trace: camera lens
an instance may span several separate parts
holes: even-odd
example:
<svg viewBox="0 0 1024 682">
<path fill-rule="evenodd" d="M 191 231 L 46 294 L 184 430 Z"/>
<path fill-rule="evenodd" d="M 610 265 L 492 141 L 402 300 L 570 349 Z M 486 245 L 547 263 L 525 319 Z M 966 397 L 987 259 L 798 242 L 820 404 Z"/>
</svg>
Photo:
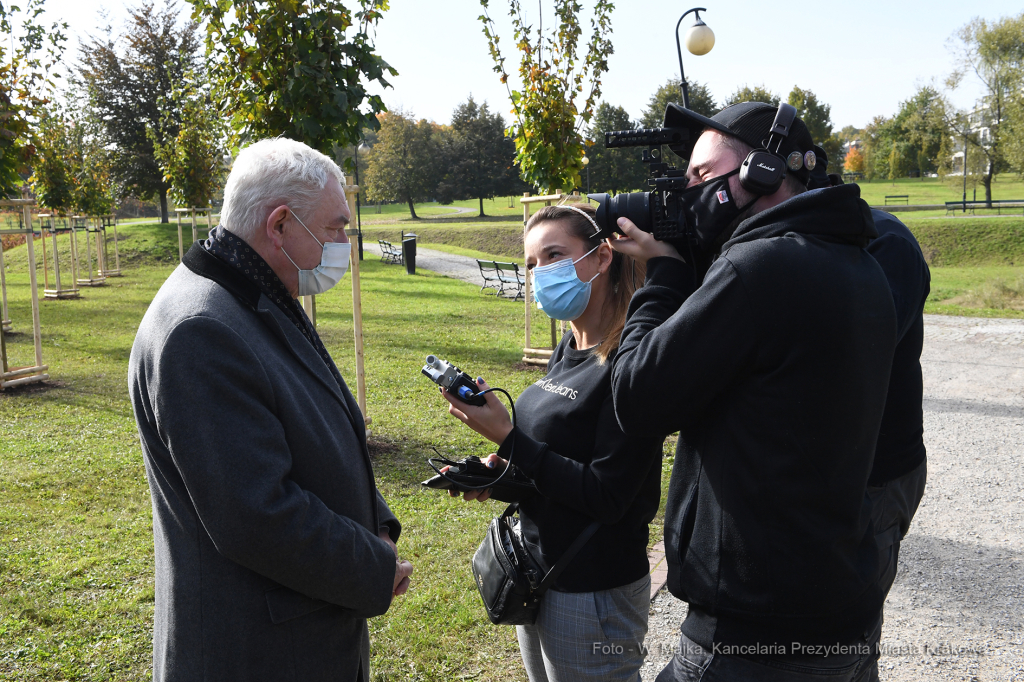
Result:
<svg viewBox="0 0 1024 682">
<path fill-rule="evenodd" d="M 606 194 L 591 196 L 598 200 L 599 205 L 596 214 L 596 223 L 608 232 L 622 232 L 618 229 L 617 222 L 619 217 L 626 217 L 640 229 L 647 232 L 651 232 L 651 223 L 650 192 L 644 192 L 622 194 L 612 197 Z"/>
</svg>

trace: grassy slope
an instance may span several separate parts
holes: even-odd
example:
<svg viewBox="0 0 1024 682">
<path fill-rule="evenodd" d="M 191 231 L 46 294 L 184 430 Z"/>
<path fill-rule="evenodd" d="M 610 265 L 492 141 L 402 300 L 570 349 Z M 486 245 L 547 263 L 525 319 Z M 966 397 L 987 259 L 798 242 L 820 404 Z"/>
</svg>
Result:
<svg viewBox="0 0 1024 682">
<path fill-rule="evenodd" d="M 999 280 L 1013 281 L 1024 274 L 1024 218 L 978 219 L 951 218 L 947 219 L 910 219 L 903 217 L 904 221 L 918 239 L 931 267 L 932 279 L 931 292 L 926 307 L 928 313 L 993 317 L 1024 317 L 1024 311 L 1008 308 L 966 307 L 960 299 L 969 292 L 981 289 Z"/>
<path fill-rule="evenodd" d="M 502 258 L 514 258 L 521 262 L 523 258 L 522 225 L 518 222 L 492 223 L 451 223 L 440 225 L 419 225 L 408 229 L 415 232 L 419 243 L 448 246 Z M 401 240 L 402 228 L 363 226 L 364 242 L 374 243 L 378 240 L 385 240 L 397 245 Z"/>
<path fill-rule="evenodd" d="M 442 206 L 434 202 L 415 203 L 417 216 L 429 218 L 442 218 L 455 213 L 457 208 L 472 210 L 458 214 L 462 217 L 475 217 L 479 215 L 479 202 L 475 199 L 458 201 Z M 380 206 L 380 213 L 377 213 L 377 206 L 364 204 L 361 213 L 364 226 L 375 223 L 393 223 L 399 221 L 413 222 L 407 204 L 390 204 Z M 483 205 L 485 216 L 493 217 L 500 216 L 522 216 L 522 207 L 514 196 L 511 200 L 513 206 L 509 207 L 509 197 L 497 197 L 493 199 L 485 199 Z"/>
<path fill-rule="evenodd" d="M 524 259 L 522 253 L 517 257 L 512 257 L 506 254 L 500 254 L 492 253 L 445 244 L 421 243 L 421 247 L 438 250 L 475 259 L 505 261 L 512 260 L 518 263 L 522 269 Z"/>
<path fill-rule="evenodd" d="M 153 600 L 151 515 L 148 491 L 125 381 L 129 350 L 142 314 L 178 258 L 175 228 L 150 224 L 124 229 L 125 276 L 97 289 L 84 289 L 81 301 L 42 302 L 44 361 L 50 365 L 54 386 L 0 392 L 0 679 L 147 680 L 150 661 Z M 513 628 L 491 626 L 480 608 L 467 563 L 498 504 L 466 504 L 419 488 L 428 473 L 424 460 L 431 444 L 450 456 L 488 453 L 492 448 L 447 415 L 432 385 L 418 373 L 426 353 L 438 353 L 516 394 L 543 374 L 539 370 L 514 369 L 522 349 L 522 305 L 479 295 L 475 286 L 423 272 L 413 277 L 369 259 L 363 262 L 363 294 L 369 406 L 380 487 L 405 525 L 400 550 L 415 563 L 414 587 L 387 615 L 371 622 L 374 679 L 452 680 L 464 675 L 479 680 L 524 680 Z M 317 301 L 322 336 L 346 377 L 354 376 L 350 278 Z M 11 279 L 10 301 L 16 328 L 24 331 L 29 312 L 24 246 L 6 253 Z M 13 355 L 29 361 L 32 339 L 22 333 L 11 337 Z M 537 312 L 537 345 L 545 334 L 544 318 Z M 650 533 L 660 538 L 660 518 Z"/>
</svg>

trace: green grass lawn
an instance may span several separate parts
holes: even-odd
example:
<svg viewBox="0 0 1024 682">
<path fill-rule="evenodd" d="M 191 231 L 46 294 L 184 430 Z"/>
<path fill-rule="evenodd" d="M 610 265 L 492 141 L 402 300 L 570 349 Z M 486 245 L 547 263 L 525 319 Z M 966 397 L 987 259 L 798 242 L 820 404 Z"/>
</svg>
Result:
<svg viewBox="0 0 1024 682">
<path fill-rule="evenodd" d="M 941 204 L 947 201 L 960 201 L 963 196 L 962 184 L 944 178 L 903 178 L 894 181 L 884 180 L 877 180 L 873 182 L 860 181 L 861 195 L 870 205 L 885 205 L 885 195 L 909 195 L 909 204 Z M 1018 175 L 1006 173 L 995 176 L 992 187 L 994 200 L 1024 200 L 1024 180 Z M 984 200 L 984 187 L 978 184 L 978 200 Z M 973 191 L 969 186 L 967 197 L 969 201 L 973 199 Z"/>
<path fill-rule="evenodd" d="M 81 300 L 41 302 L 44 356 L 52 377 L 50 384 L 0 392 L 0 679 L 143 680 L 149 677 L 154 592 L 150 500 L 126 384 L 127 362 L 135 331 L 150 301 L 178 260 L 174 225 L 140 224 L 121 231 L 125 276 L 96 289 L 83 289 Z M 480 295 L 477 287 L 420 270 L 415 277 L 367 258 L 361 265 L 369 403 L 375 468 L 380 488 L 405 526 L 399 550 L 416 565 L 412 589 L 386 615 L 371 621 L 374 680 L 525 680 L 512 627 L 493 627 L 485 616 L 469 572 L 468 561 L 501 503 L 466 504 L 418 485 L 430 473 L 424 461 L 431 445 L 452 457 L 488 453 L 494 448 L 449 416 L 434 386 L 418 372 L 427 353 L 438 354 L 516 395 L 543 373 L 520 367 L 523 305 Z M 350 277 L 318 300 L 319 329 L 345 377 L 354 377 Z M 24 246 L 7 252 L 11 310 L 17 333 L 9 338 L 15 360 L 32 361 L 28 292 Z M 535 310 L 536 345 L 547 335 L 546 317 Z M 660 517 L 651 530 L 652 541 L 661 537 Z"/>
<path fill-rule="evenodd" d="M 978 267 L 931 267 L 931 291 L 925 307 L 925 313 L 951 315 L 985 317 L 1024 318 L 1024 293 L 1021 289 L 1024 267 L 1000 266 L 982 266 Z M 1012 288 L 1006 292 L 1000 284 L 1008 285 Z"/>
</svg>

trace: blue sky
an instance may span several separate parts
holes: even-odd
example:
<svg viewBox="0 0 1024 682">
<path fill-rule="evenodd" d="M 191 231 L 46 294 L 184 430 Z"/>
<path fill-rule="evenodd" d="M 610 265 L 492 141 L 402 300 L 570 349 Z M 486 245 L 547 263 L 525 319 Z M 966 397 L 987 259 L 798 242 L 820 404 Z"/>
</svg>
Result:
<svg viewBox="0 0 1024 682">
<path fill-rule="evenodd" d="M 892 115 L 918 86 L 934 81 L 939 87 L 954 65 L 947 42 L 957 29 L 977 15 L 991 20 L 1023 11 L 1019 1 L 989 0 L 977 3 L 905 0 L 807 4 L 798 11 L 795 5 L 751 0 L 705 0 L 704 20 L 716 33 L 716 47 L 705 57 L 683 54 L 688 78 L 707 83 L 719 101 L 742 85 L 763 85 L 785 97 L 794 85 L 811 90 L 832 107 L 833 124 L 862 126 L 876 115 Z M 479 20 L 480 0 L 393 0 L 377 31 L 377 49 L 400 73 L 382 94 L 389 107 L 402 108 L 424 118 L 447 123 L 453 109 L 471 93 L 478 101 L 485 100 L 508 117 L 509 105 L 506 92 L 493 71 Z M 673 29 L 680 15 L 693 5 L 657 0 L 618 0 L 613 16 L 615 54 L 610 59 L 610 72 L 604 76 L 604 100 L 625 107 L 634 118 L 639 117 L 653 91 L 669 77 L 679 76 Z M 72 36 L 97 30 L 102 24 L 99 13 L 104 9 L 115 26 L 124 17 L 123 2 L 48 0 L 49 13 L 69 21 Z M 511 26 L 504 21 L 504 0 L 490 0 L 506 49 L 511 47 Z M 981 92 L 972 82 L 951 95 L 956 105 L 969 106 Z M 818 56 L 824 44 L 844 47 L 844 58 L 827 60 Z M 546 25 L 553 25 L 552 0 L 543 0 Z M 523 1 L 530 20 L 537 16 L 537 2 Z M 72 53 L 77 51 L 77 39 L 71 38 Z M 508 54 L 511 67 L 517 55 Z"/>
</svg>

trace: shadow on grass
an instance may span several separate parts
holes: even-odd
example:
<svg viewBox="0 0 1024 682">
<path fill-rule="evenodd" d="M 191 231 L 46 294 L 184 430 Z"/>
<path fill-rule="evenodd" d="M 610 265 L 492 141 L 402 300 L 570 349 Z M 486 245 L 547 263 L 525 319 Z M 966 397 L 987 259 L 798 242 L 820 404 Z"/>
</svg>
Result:
<svg viewBox="0 0 1024 682">
<path fill-rule="evenodd" d="M 67 388 L 67 384 L 61 380 L 48 379 L 48 380 L 15 386 L 6 388 L 0 391 L 0 396 L 6 397 L 15 400 L 21 398 L 29 398 L 38 399 L 43 398 L 45 394 Z"/>
</svg>

